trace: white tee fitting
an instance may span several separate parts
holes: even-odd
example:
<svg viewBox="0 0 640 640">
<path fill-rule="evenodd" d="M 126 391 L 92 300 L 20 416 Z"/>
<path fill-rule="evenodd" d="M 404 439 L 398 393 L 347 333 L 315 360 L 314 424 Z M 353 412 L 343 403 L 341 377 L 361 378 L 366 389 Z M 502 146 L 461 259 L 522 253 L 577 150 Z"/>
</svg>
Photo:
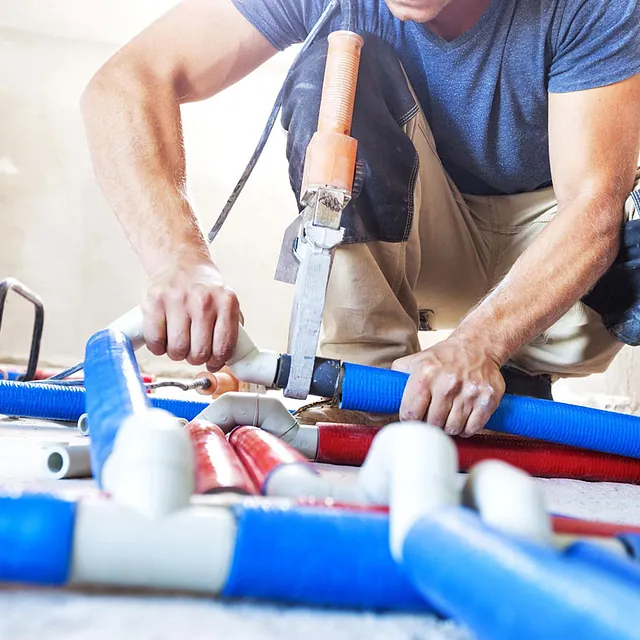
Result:
<svg viewBox="0 0 640 640">
<path fill-rule="evenodd" d="M 167 412 L 157 409 L 152 409 L 141 414 L 134 414 L 123 423 L 115 439 L 113 450 L 102 470 L 102 481 L 104 489 L 121 505 L 125 505 L 150 518 L 157 518 L 187 506 L 195 487 L 194 452 L 188 433 L 183 429 L 179 420 Z"/>
<path fill-rule="evenodd" d="M 218 594 L 226 583 L 232 561 L 236 534 L 236 521 L 230 510 L 222 507 L 191 507 L 178 511 L 160 519 L 150 519 L 139 513 L 108 500 L 83 500 L 78 503 L 73 543 L 73 553 L 70 580 L 71 584 L 94 584 L 195 591 Z"/>
<path fill-rule="evenodd" d="M 553 539 L 551 519 L 545 507 L 543 495 L 535 479 L 525 472 L 502 461 L 496 460 L 485 460 L 475 465 L 470 471 L 464 486 L 462 496 L 464 504 L 478 511 L 484 522 L 504 532 L 544 544 L 553 544 Z"/>
<path fill-rule="evenodd" d="M 358 483 L 363 496 L 374 504 L 390 505 L 390 544 L 392 554 L 397 561 L 401 561 L 404 539 L 411 526 L 422 516 L 442 506 L 459 504 L 459 497 L 457 475 L 458 463 L 456 447 L 451 439 L 440 429 L 421 422 L 393 423 L 383 428 L 375 437 L 359 475 Z"/>
</svg>

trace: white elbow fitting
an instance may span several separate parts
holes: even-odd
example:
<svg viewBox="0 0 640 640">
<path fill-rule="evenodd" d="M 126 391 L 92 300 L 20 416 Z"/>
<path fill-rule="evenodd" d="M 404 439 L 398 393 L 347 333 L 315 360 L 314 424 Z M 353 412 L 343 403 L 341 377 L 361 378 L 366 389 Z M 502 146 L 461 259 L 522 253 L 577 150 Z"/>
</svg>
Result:
<svg viewBox="0 0 640 640">
<path fill-rule="evenodd" d="M 229 392 L 212 401 L 210 405 L 199 414 L 198 418 L 203 419 L 215 424 L 227 433 L 237 426 L 253 426 L 258 427 L 288 442 L 288 438 L 294 438 L 298 423 L 279 398 L 257 394 L 241 392 Z"/>
<path fill-rule="evenodd" d="M 145 345 L 144 336 L 144 331 L 143 316 L 141 307 L 137 306 L 118 318 L 107 327 L 116 331 L 120 331 L 126 335 L 131 341 L 134 351 Z"/>
<path fill-rule="evenodd" d="M 539 486 L 531 476 L 519 469 L 499 460 L 486 460 L 475 465 L 470 471 L 463 489 L 462 498 L 464 504 L 478 511 L 483 521 L 504 532 L 544 544 L 552 544 L 553 538 L 551 520 L 545 508 L 543 496 Z"/>
<path fill-rule="evenodd" d="M 187 506 L 195 487 L 195 468 L 193 448 L 188 433 L 183 429 L 179 420 L 167 412 L 157 409 L 151 409 L 141 414 L 134 414 L 123 423 L 115 439 L 112 453 L 104 464 L 102 478 L 103 487 L 120 505 L 125 505 L 150 518 L 159 517 Z"/>
<path fill-rule="evenodd" d="M 404 540 L 411 526 L 422 516 L 442 506 L 458 504 L 457 451 L 453 442 L 441 429 L 419 422 L 394 423 L 383 428 L 375 437 L 359 475 L 358 483 L 363 496 L 375 504 L 390 505 L 390 544 L 392 554 L 396 560 L 401 561 Z"/>
<path fill-rule="evenodd" d="M 272 389 L 276 377 L 279 355 L 274 352 L 259 350 L 242 325 L 239 325 L 238 338 L 234 351 L 226 364 L 237 379 L 246 382 L 261 385 Z"/>
</svg>

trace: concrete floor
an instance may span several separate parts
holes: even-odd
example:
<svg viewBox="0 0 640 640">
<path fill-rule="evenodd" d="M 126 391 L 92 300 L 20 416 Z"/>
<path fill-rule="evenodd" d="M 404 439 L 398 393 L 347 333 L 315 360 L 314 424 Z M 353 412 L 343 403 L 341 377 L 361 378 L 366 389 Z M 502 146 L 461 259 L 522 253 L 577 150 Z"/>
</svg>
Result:
<svg viewBox="0 0 640 640">
<path fill-rule="evenodd" d="M 425 615 L 387 614 L 314 609 L 266 604 L 225 602 L 211 598 L 161 594 L 103 591 L 82 592 L 14 587 L 0 585 L 0 640 L 24 640 L 33 638 L 99 640 L 103 638 L 152 638 L 156 640 L 187 637 L 191 640 L 218 638 L 237 640 L 249 638 L 280 639 L 292 638 L 346 640 L 394 638 L 400 640 L 461 640 L 473 637 L 458 625 Z M 43 446 L 51 442 L 83 442 L 75 428 L 26 421 L 0 421 L 0 489 L 2 493 L 28 490 L 49 491 L 72 499 L 96 492 L 92 482 L 87 480 L 50 481 L 42 478 Z M 540 480 L 549 509 L 553 512 L 612 522 L 640 524 L 640 486 L 605 483 L 590 483 L 568 480 Z M 319 465 L 322 472 L 351 482 L 355 478 L 356 469 Z"/>
</svg>

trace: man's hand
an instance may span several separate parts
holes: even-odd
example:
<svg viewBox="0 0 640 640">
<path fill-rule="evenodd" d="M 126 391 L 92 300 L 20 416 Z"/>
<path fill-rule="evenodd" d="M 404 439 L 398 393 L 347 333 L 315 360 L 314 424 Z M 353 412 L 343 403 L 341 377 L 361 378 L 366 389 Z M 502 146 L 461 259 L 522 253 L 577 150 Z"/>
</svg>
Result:
<svg viewBox="0 0 640 640">
<path fill-rule="evenodd" d="M 238 300 L 234 291 L 224 284 L 221 274 L 212 262 L 197 258 L 179 258 L 163 271 L 150 278 L 143 304 L 145 342 L 150 351 L 156 355 L 167 353 L 172 360 L 179 361 L 185 359 L 192 365 L 206 365 L 211 372 L 219 370 L 229 358 L 237 341 L 240 314 Z"/>
<path fill-rule="evenodd" d="M 443 428 L 447 434 L 469 437 L 481 430 L 498 406 L 505 390 L 505 383 L 500 371 L 499 361 L 484 348 L 470 341 L 462 342 L 453 335 L 446 340 L 419 353 L 396 360 L 393 364 L 393 369 L 410 373 L 410 377 L 404 392 L 400 412 L 400 420 L 419 420 Z"/>
</svg>

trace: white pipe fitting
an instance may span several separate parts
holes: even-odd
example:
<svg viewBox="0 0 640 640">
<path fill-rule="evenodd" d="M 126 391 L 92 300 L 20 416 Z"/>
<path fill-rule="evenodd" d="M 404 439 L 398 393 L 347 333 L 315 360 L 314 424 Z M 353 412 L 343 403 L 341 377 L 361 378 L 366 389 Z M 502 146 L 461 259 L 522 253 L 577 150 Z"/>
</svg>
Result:
<svg viewBox="0 0 640 640">
<path fill-rule="evenodd" d="M 533 478 L 525 472 L 502 461 L 496 460 L 485 460 L 475 465 L 470 471 L 463 489 L 462 498 L 465 505 L 477 510 L 484 522 L 506 533 L 544 544 L 553 544 L 553 537 L 551 520 L 546 510 L 542 493 L 539 486 Z"/>
<path fill-rule="evenodd" d="M 393 423 L 384 428 L 376 435 L 360 472 L 358 482 L 362 496 L 373 503 L 390 506 L 390 545 L 392 554 L 397 561 L 401 561 L 404 540 L 411 526 L 422 516 L 442 506 L 458 504 L 457 472 L 458 466 L 457 451 L 453 442 L 441 429 L 419 422 Z"/>
<path fill-rule="evenodd" d="M 89 447 L 86 445 L 71 446 L 67 445 L 55 445 L 44 450 L 43 476 L 53 479 L 80 478 L 89 478 L 92 476 L 90 460 Z"/>
<path fill-rule="evenodd" d="M 363 495 L 359 486 L 340 482 L 334 482 L 316 473 L 313 468 L 304 464 L 285 464 L 273 470 L 266 482 L 265 495 L 273 497 L 302 498 L 307 498 L 319 500 L 333 500 L 338 502 L 354 504 L 367 504 L 367 500 Z"/>
<path fill-rule="evenodd" d="M 279 356 L 274 352 L 259 350 L 242 325 L 239 325 L 237 343 L 227 365 L 235 377 L 240 381 L 262 385 L 269 388 L 273 386 L 277 371 Z M 135 350 L 144 345 L 144 339 L 143 316 L 141 308 L 137 306 L 110 324 L 109 328 L 123 332 L 128 336 Z"/>
<path fill-rule="evenodd" d="M 74 534 L 70 584 L 96 584 L 195 591 L 216 594 L 220 592 L 226 583 L 232 561 L 236 535 L 236 521 L 229 509 L 218 507 L 191 507 L 178 511 L 160 519 L 150 519 L 112 501 L 98 501 L 84 500 L 78 503 Z"/>
<path fill-rule="evenodd" d="M 167 412 L 157 409 L 151 409 L 145 412 L 132 415 L 123 423 L 116 436 L 112 452 L 102 469 L 102 485 L 118 504 L 127 506 L 150 518 L 157 518 L 187 506 L 195 487 L 195 466 L 193 449 L 189 435 L 183 428 L 179 420 Z"/>
<path fill-rule="evenodd" d="M 81 435 L 85 437 L 89 435 L 89 427 L 88 414 L 84 412 L 78 419 L 77 424 L 77 428 Z"/>
<path fill-rule="evenodd" d="M 227 392 L 211 402 L 209 406 L 199 414 L 198 418 L 206 420 L 219 426 L 223 432 L 227 433 L 237 426 L 252 426 L 259 427 L 266 431 L 287 442 L 294 437 L 299 426 L 297 420 L 288 410 L 279 398 L 265 395 L 240 392 Z"/>
</svg>

